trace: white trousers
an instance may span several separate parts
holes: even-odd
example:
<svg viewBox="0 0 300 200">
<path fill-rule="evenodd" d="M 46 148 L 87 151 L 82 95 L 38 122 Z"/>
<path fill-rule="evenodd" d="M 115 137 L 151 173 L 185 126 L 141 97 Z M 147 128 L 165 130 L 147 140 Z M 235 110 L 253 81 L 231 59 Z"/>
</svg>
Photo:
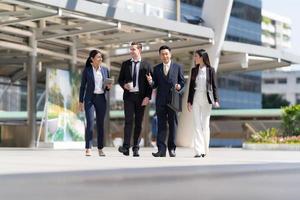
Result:
<svg viewBox="0 0 300 200">
<path fill-rule="evenodd" d="M 194 150 L 196 155 L 204 154 L 208 154 L 209 150 L 210 133 L 210 129 L 209 124 L 212 106 L 212 105 L 208 103 L 207 97 L 207 93 L 206 92 L 198 91 L 196 90 L 194 97 L 192 108 L 193 117 L 194 125 L 194 139 L 193 137 L 194 145 Z"/>
</svg>

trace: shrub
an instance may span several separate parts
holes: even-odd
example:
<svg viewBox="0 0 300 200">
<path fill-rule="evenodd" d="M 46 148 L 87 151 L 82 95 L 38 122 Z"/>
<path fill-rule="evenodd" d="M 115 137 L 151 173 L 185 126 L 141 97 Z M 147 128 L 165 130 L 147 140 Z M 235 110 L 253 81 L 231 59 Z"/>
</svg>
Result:
<svg viewBox="0 0 300 200">
<path fill-rule="evenodd" d="M 254 134 L 252 134 L 250 138 L 247 142 L 250 143 L 263 143 L 280 144 L 300 144 L 300 135 L 298 136 L 281 136 L 281 134 L 278 129 L 274 128 L 271 128 L 264 131 L 260 131 Z"/>
<path fill-rule="evenodd" d="M 300 134 L 300 104 L 297 105 L 291 106 L 289 106 L 284 108 L 282 118 L 283 123 L 282 124 L 283 132 L 283 136 L 299 136 Z"/>
<path fill-rule="evenodd" d="M 255 133 L 251 135 L 249 141 L 247 142 L 253 143 L 277 143 L 277 139 L 280 134 L 279 133 L 278 129 L 274 128 L 271 128 L 264 131 L 260 131 Z"/>
</svg>

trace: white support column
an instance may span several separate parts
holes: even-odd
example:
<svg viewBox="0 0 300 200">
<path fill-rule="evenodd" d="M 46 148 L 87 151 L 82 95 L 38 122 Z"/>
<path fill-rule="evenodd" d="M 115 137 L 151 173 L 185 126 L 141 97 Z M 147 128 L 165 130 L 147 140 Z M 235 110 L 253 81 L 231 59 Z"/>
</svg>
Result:
<svg viewBox="0 0 300 200">
<path fill-rule="evenodd" d="M 216 0 L 211 0 L 207 1 L 204 1 L 203 10 L 203 14 L 202 18 L 204 19 L 204 25 L 212 28 L 215 32 L 214 45 L 207 49 L 208 54 L 209 54 L 211 65 L 217 70 L 219 62 L 221 50 L 225 37 L 227 29 L 231 11 L 233 0 L 224 0 L 220 1 Z"/>
<path fill-rule="evenodd" d="M 110 131 L 110 92 L 107 92 L 106 96 L 107 102 L 106 108 L 106 112 L 104 120 L 104 136 L 105 146 L 113 146 L 112 135 Z M 101 52 L 104 56 L 105 60 L 104 59 L 106 67 L 110 70 L 110 76 L 111 74 L 111 64 L 110 55 L 105 52 L 104 50 L 100 50 Z"/>
<path fill-rule="evenodd" d="M 27 85 L 27 109 L 28 121 L 27 119 L 28 127 L 28 133 L 30 136 L 30 142 L 29 146 L 32 147 L 36 147 L 36 141 L 37 137 L 36 130 L 36 75 L 37 77 L 36 70 L 37 50 L 37 41 L 35 35 L 36 35 L 34 30 L 33 34 L 30 38 L 29 36 L 29 45 L 32 49 L 32 50 L 29 54 L 27 69 L 27 78 L 28 76 Z"/>
<path fill-rule="evenodd" d="M 75 70 L 75 69 L 77 62 L 77 48 L 76 50 L 77 44 L 76 39 L 74 35 L 72 38 L 71 36 L 71 41 L 73 44 L 73 45 L 69 47 L 69 53 L 72 58 L 73 59 L 69 60 L 69 66 L 71 67 L 69 67 L 72 72 L 76 71 Z"/>
<path fill-rule="evenodd" d="M 181 4 L 180 0 L 176 0 L 176 19 L 179 23 L 181 20 Z"/>
<path fill-rule="evenodd" d="M 217 71 L 221 50 L 224 41 L 228 23 L 231 11 L 233 0 L 210 0 L 208 1 L 204 1 L 203 9 L 202 13 L 202 17 L 204 21 L 204 25 L 213 29 L 215 34 L 214 39 L 213 45 L 212 45 L 206 49 L 209 55 L 211 64 Z M 183 111 L 180 116 L 179 125 L 177 135 L 177 145 L 180 146 L 191 147 L 192 145 L 193 131 L 194 133 L 193 126 L 194 126 L 192 117 L 192 113 L 188 112 L 186 106 L 188 92 L 189 80 L 186 85 L 186 90 L 185 94 L 183 98 Z"/>
</svg>

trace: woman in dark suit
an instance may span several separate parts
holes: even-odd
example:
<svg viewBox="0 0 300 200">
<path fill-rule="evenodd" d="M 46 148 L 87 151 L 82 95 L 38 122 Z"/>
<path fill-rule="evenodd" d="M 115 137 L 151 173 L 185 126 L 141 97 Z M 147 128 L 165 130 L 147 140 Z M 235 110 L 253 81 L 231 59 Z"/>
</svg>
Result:
<svg viewBox="0 0 300 200">
<path fill-rule="evenodd" d="M 218 96 L 217 91 L 215 70 L 210 64 L 209 57 L 206 51 L 202 49 L 196 51 L 194 57 L 195 65 L 192 69 L 191 74 L 191 78 L 189 88 L 188 98 L 187 105 L 188 111 L 193 113 L 194 129 L 194 140 L 193 138 L 194 145 L 195 157 L 204 157 L 208 153 L 209 149 L 210 131 L 209 127 L 209 123 L 212 106 L 219 107 Z"/>
<path fill-rule="evenodd" d="M 85 152 L 86 156 L 91 156 L 92 152 L 91 150 L 92 146 L 93 133 L 94 123 L 94 111 L 96 114 L 97 134 L 98 150 L 99 156 L 105 156 L 103 151 L 104 129 L 104 120 L 106 109 L 106 99 L 105 94 L 112 86 L 112 84 L 105 84 L 105 79 L 109 78 L 109 71 L 106 67 L 102 66 L 102 53 L 98 50 L 92 50 L 87 58 L 86 65 L 83 71 L 82 76 L 80 89 L 79 100 L 79 107 L 80 111 L 85 111 L 86 117 L 87 126 L 85 132 L 85 147 L 86 151 Z"/>
</svg>

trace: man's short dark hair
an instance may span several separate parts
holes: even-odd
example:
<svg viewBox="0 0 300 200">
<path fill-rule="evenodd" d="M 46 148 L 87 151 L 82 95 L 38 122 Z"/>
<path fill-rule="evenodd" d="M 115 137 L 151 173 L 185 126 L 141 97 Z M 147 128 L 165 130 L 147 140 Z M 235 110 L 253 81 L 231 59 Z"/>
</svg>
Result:
<svg viewBox="0 0 300 200">
<path fill-rule="evenodd" d="M 136 47 L 142 50 L 142 44 L 139 42 L 133 41 L 132 43 L 131 41 L 131 46 L 136 45 L 138 46 Z"/>
<path fill-rule="evenodd" d="M 168 51 L 171 52 L 171 48 L 169 46 L 165 45 L 161 46 L 159 49 L 159 54 L 162 50 L 166 49 L 170 50 Z"/>
</svg>

